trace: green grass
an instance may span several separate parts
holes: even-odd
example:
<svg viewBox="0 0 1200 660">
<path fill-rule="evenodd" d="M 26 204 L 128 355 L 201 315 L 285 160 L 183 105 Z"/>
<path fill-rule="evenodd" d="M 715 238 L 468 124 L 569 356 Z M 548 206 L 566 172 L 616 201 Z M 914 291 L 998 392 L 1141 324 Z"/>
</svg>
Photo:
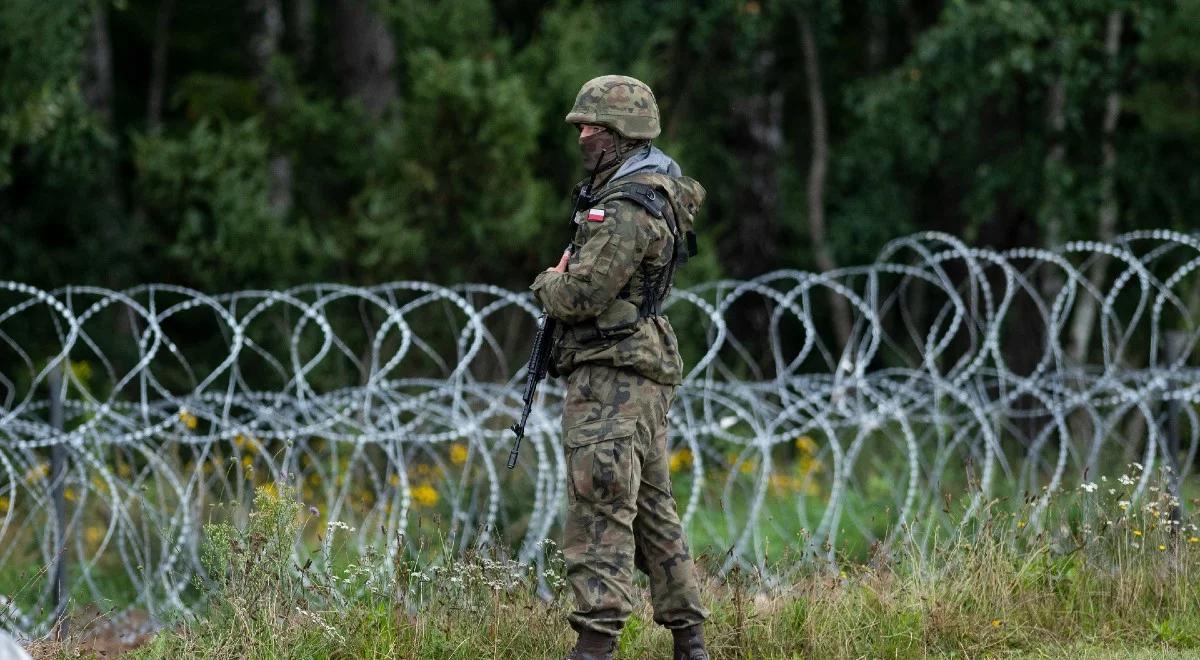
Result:
<svg viewBox="0 0 1200 660">
<path fill-rule="evenodd" d="M 1165 519 L 1166 496 L 1123 509 L 1103 497 L 1075 492 L 1056 497 L 1044 532 L 1032 532 L 1025 524 L 1027 509 L 997 502 L 960 533 L 939 532 L 918 542 L 905 533 L 890 547 L 875 547 L 864 560 L 832 563 L 783 554 L 772 562 L 769 574 L 736 569 L 718 580 L 711 560 L 702 564 L 704 600 L 713 613 L 705 629 L 713 658 L 1059 658 L 1200 658 L 1200 539 L 1191 520 L 1176 528 Z M 263 489 L 244 528 L 225 523 L 208 526 L 204 561 L 218 578 L 208 589 L 207 609 L 196 620 L 179 621 L 134 652 L 134 658 L 453 658 L 562 657 L 574 640 L 563 618 L 572 605 L 569 590 L 562 584 L 562 556 L 551 548 L 544 581 L 551 591 L 538 593 L 538 576 L 494 549 L 435 564 L 409 557 L 390 561 L 374 552 L 350 561 L 344 544 L 314 555 L 312 565 L 294 566 L 289 548 L 306 521 L 298 502 Z M 670 634 L 653 624 L 644 583 L 639 584 L 640 603 L 619 640 L 619 658 L 670 657 Z M 81 637 L 62 646 L 43 644 L 34 648 L 39 657 L 78 657 L 85 643 Z"/>
</svg>

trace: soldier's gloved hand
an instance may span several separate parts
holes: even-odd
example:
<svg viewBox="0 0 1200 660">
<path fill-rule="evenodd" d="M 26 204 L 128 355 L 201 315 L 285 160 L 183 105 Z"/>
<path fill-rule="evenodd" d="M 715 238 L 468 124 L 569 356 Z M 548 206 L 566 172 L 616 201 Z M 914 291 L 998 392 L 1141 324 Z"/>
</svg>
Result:
<svg viewBox="0 0 1200 660">
<path fill-rule="evenodd" d="M 547 272 L 553 272 L 562 273 L 566 272 L 570 256 L 570 250 L 568 249 L 564 251 L 559 263 L 555 266 L 547 269 Z"/>
</svg>

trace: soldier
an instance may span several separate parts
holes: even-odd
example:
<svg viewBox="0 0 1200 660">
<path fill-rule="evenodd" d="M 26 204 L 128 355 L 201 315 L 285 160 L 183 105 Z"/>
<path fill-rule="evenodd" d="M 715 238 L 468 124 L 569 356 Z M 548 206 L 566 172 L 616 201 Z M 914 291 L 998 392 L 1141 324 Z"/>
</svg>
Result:
<svg viewBox="0 0 1200 660">
<path fill-rule="evenodd" d="M 701 627 L 709 612 L 701 605 L 695 567 L 678 516 L 670 481 L 667 445 L 667 414 L 682 379 L 682 362 L 673 328 L 660 309 L 671 288 L 676 267 L 694 253 L 693 219 L 705 195 L 704 189 L 650 141 L 660 133 L 658 108 L 650 87 L 635 79 L 611 74 L 584 83 L 565 121 L 578 127 L 584 167 L 597 173 L 588 202 L 575 217 L 575 250 L 565 252 L 559 264 L 538 275 L 531 287 L 542 307 L 563 326 L 553 358 L 557 374 L 567 379 L 563 421 L 569 484 L 563 550 L 577 608 L 567 617 L 579 638 L 568 659 L 612 658 L 615 641 L 633 607 L 633 567 L 649 575 L 655 621 L 673 631 L 675 659 L 708 659 Z"/>
</svg>

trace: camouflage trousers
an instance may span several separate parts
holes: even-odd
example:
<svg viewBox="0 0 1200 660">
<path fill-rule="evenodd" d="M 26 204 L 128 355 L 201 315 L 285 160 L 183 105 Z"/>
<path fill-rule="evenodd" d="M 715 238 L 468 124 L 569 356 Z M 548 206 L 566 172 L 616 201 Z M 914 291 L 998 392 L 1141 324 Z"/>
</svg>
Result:
<svg viewBox="0 0 1200 660">
<path fill-rule="evenodd" d="M 701 604 L 695 568 L 678 515 L 671 487 L 667 449 L 667 412 L 675 396 L 675 387 L 657 383 L 627 369 L 585 364 L 572 371 L 568 378 L 563 422 L 568 479 L 568 503 L 563 546 L 568 581 L 574 591 L 576 610 L 567 617 L 573 628 L 618 635 L 634 606 L 633 568 L 648 574 L 655 622 L 670 628 L 681 628 L 702 622 L 708 614 Z"/>
</svg>

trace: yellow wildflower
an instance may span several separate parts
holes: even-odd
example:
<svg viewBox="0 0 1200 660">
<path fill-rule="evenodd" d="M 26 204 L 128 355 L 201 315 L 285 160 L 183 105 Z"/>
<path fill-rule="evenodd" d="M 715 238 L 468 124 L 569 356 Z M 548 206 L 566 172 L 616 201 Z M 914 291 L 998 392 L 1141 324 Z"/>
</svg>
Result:
<svg viewBox="0 0 1200 660">
<path fill-rule="evenodd" d="M 182 409 L 179 414 L 179 418 L 186 428 L 190 430 L 195 430 L 198 424 L 198 420 L 196 416 L 185 409 Z"/>
<path fill-rule="evenodd" d="M 460 442 L 456 442 L 451 445 L 450 450 L 450 459 L 453 464 L 458 465 L 465 463 L 469 454 L 469 450 L 465 444 Z"/>
<path fill-rule="evenodd" d="M 73 488 L 67 488 L 64 490 L 63 497 L 68 501 L 75 501 L 77 496 Z"/>
<path fill-rule="evenodd" d="M 50 467 L 48 463 L 42 463 L 30 470 L 26 477 L 27 482 L 31 482 L 31 483 L 39 481 L 49 475 Z"/>
<path fill-rule="evenodd" d="M 991 626 L 995 628 L 998 628 L 1002 626 L 1003 622 L 1002 620 L 998 619 L 993 619 L 991 622 Z"/>
<path fill-rule="evenodd" d="M 806 435 L 798 437 L 795 441 L 796 448 L 807 454 L 814 454 L 817 450 L 817 446 L 814 440 Z"/>
<path fill-rule="evenodd" d="M 244 456 L 241 461 L 243 468 L 250 468 L 253 464 L 253 458 L 250 456 Z"/>
<path fill-rule="evenodd" d="M 807 475 L 819 473 L 823 470 L 823 463 L 818 459 L 808 456 L 802 456 L 798 462 L 798 467 L 802 475 Z"/>
<path fill-rule="evenodd" d="M 1165 551 L 1167 549 L 1165 545 L 1164 544 L 1160 544 L 1159 546 L 1158 544 L 1158 549 L 1161 553 L 1161 551 Z"/>
<path fill-rule="evenodd" d="M 420 506 L 431 507 L 437 504 L 440 498 L 438 493 L 430 484 L 423 483 L 412 489 L 412 497 Z"/>
<path fill-rule="evenodd" d="M 1018 520 L 1017 525 L 1018 529 L 1023 529 L 1026 525 L 1026 521 L 1024 520 Z"/>
<path fill-rule="evenodd" d="M 773 491 L 777 494 L 783 494 L 797 488 L 796 482 L 790 475 L 784 474 L 772 474 L 770 478 L 770 484 Z"/>
<path fill-rule="evenodd" d="M 682 448 L 672 452 L 669 461 L 669 468 L 671 472 L 677 472 L 682 469 L 690 468 L 693 463 L 694 457 L 689 448 Z"/>
<path fill-rule="evenodd" d="M 87 361 L 79 361 L 75 362 L 71 362 L 70 367 L 75 377 L 82 382 L 89 380 L 92 375 L 92 369 L 90 363 Z"/>
<path fill-rule="evenodd" d="M 1132 531 L 1133 535 L 1137 537 L 1141 537 L 1144 533 L 1139 529 L 1135 529 L 1133 530 Z"/>
</svg>

